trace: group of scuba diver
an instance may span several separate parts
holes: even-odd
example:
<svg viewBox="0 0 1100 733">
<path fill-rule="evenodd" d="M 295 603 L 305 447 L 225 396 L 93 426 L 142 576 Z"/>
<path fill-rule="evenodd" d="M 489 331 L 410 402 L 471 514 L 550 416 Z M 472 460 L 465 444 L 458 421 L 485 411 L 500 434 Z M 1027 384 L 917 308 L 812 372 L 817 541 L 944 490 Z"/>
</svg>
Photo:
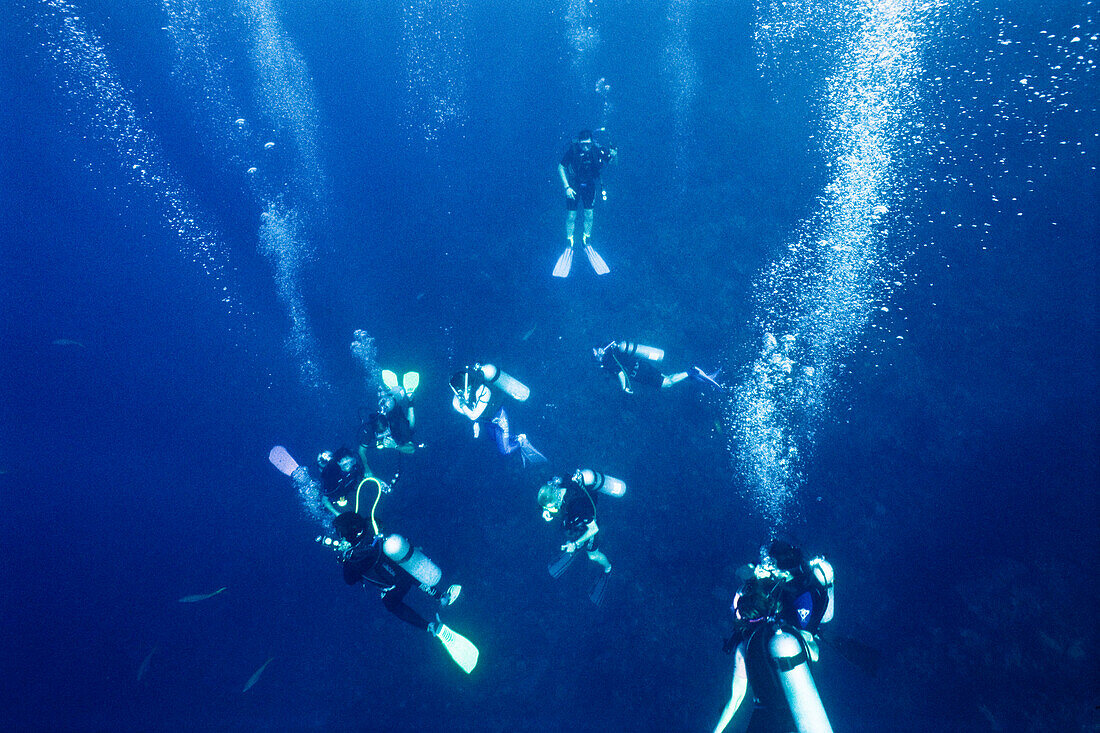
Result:
<svg viewBox="0 0 1100 733">
<path fill-rule="evenodd" d="M 297 462 L 283 446 L 274 446 L 268 460 L 292 481 L 309 512 L 326 526 L 317 541 L 336 552 L 346 583 L 377 590 L 384 608 L 407 624 L 438 639 L 449 655 L 468 675 L 478 665 L 478 647 L 440 620 L 440 613 L 460 598 L 461 585 L 442 583 L 443 572 L 422 550 L 400 534 L 385 532 L 379 524 L 378 507 L 400 476 L 400 461 L 424 446 L 416 442 L 415 400 L 420 381 L 418 373 L 382 370 L 379 408 L 361 421 L 357 451 L 344 447 L 320 452 L 313 471 Z M 773 541 L 759 563 L 746 565 L 737 573 L 742 583 L 731 604 L 735 628 L 724 649 L 735 656 L 731 696 L 714 731 L 720 733 L 733 723 L 738 730 L 783 733 L 826 733 L 831 729 L 808 667 L 818 659 L 818 628 L 833 617 L 833 569 L 823 557 L 805 558 L 799 548 Z M 535 495 L 545 521 L 558 522 L 564 538 L 559 555 L 547 565 L 551 577 L 560 578 L 582 551 L 595 566 L 597 575 L 589 590 L 589 599 L 598 606 L 606 595 L 613 564 L 600 548 L 601 527 L 597 520 L 600 495 L 619 499 L 626 494 L 627 482 L 591 468 L 579 468 L 544 482 Z M 470 421 L 474 439 L 488 432 L 502 456 L 519 452 L 524 466 L 548 463 L 524 433 L 513 432 L 504 404 L 527 402 L 531 389 L 494 364 L 473 363 L 449 377 L 453 410 Z M 603 164 L 615 158 L 616 150 L 595 144 L 589 130 L 582 130 L 558 166 L 568 201 L 567 246 L 552 274 L 567 277 L 571 266 L 577 208 L 584 209 L 583 248 L 597 275 L 609 270 L 591 245 L 592 211 Z M 689 379 L 713 390 L 724 390 L 716 372 L 709 373 L 698 366 L 666 374 L 663 349 L 627 341 L 613 341 L 591 349 L 599 368 L 627 395 L 641 389 L 663 391 Z M 370 469 L 370 451 L 397 451 L 399 469 L 388 483 Z M 428 597 L 431 610 L 425 616 L 406 600 L 414 587 Z"/>
</svg>

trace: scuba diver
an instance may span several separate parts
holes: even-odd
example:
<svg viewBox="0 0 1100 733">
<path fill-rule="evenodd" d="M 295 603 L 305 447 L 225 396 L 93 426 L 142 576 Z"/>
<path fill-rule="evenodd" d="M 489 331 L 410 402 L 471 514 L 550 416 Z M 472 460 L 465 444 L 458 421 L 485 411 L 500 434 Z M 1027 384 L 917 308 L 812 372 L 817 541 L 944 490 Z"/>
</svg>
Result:
<svg viewBox="0 0 1100 733">
<path fill-rule="evenodd" d="M 575 227 L 578 205 L 584 210 L 583 233 L 583 246 L 590 263 L 597 275 L 607 274 L 610 270 L 604 261 L 591 245 L 590 240 L 593 223 L 593 208 L 597 192 L 606 201 L 606 192 L 602 188 L 600 177 L 603 166 L 617 158 L 617 148 L 612 145 L 603 146 L 594 141 L 592 131 L 584 128 L 571 143 L 558 166 L 558 172 L 565 190 L 567 211 L 566 232 L 567 245 L 557 261 L 553 272 L 553 276 L 564 278 L 569 275 L 573 259 Z"/>
<path fill-rule="evenodd" d="M 492 429 L 499 450 L 502 455 L 509 455 L 519 450 L 524 467 L 534 463 L 543 463 L 547 461 L 544 455 L 532 446 L 526 435 L 522 433 L 512 436 L 507 415 L 503 407 L 492 421 Z"/>
<path fill-rule="evenodd" d="M 529 388 L 494 365 L 477 363 L 451 375 L 449 384 L 454 394 L 452 405 L 455 411 L 467 417 L 473 423 L 473 434 L 476 439 L 480 434 L 480 419 L 486 411 L 494 397 L 490 385 L 497 386 L 512 398 L 520 402 L 528 400 L 530 393 Z"/>
<path fill-rule="evenodd" d="M 415 413 L 412 400 L 419 383 L 419 374 L 415 372 L 406 372 L 399 383 L 396 373 L 389 370 L 382 370 L 383 381 L 388 391 L 380 400 L 378 411 L 369 416 L 364 425 L 364 436 L 373 439 L 377 450 L 394 449 L 406 454 L 412 454 L 419 446 L 412 440 L 415 427 Z"/>
<path fill-rule="evenodd" d="M 663 373 L 658 366 L 663 360 L 665 353 L 662 349 L 626 341 L 613 341 L 603 347 L 594 348 L 593 353 L 601 368 L 615 376 L 624 392 L 634 394 L 634 385 L 642 385 L 660 389 L 666 389 L 690 377 L 722 391 L 726 388 L 716 381 L 719 371 L 709 375 L 696 365 L 688 372 L 681 372 L 669 375 Z"/>
<path fill-rule="evenodd" d="M 589 559 L 601 567 L 602 572 L 591 588 L 589 594 L 591 601 L 598 606 L 602 604 L 612 566 L 606 555 L 598 549 L 600 529 L 596 521 L 596 509 L 600 493 L 618 498 L 625 494 L 626 484 L 621 480 L 590 469 L 577 469 L 567 481 L 556 476 L 539 489 L 538 502 L 542 506 L 544 521 L 551 522 L 557 516 L 568 541 L 561 546 L 562 554 L 547 567 L 553 578 L 560 578 L 576 557 L 578 549 L 585 551 Z"/>
<path fill-rule="evenodd" d="M 441 570 L 420 549 L 412 546 L 403 536 L 395 534 L 385 535 L 380 529 L 375 515 L 381 496 L 390 489 L 382 481 L 369 476 L 359 481 L 354 492 L 354 500 L 345 502 L 344 509 L 331 520 L 336 537 L 318 536 L 317 541 L 332 549 L 339 555 L 345 581 L 351 586 L 363 582 L 365 587 L 379 588 L 382 601 L 387 610 L 410 625 L 430 633 L 441 642 L 454 661 L 469 675 L 478 662 L 478 650 L 469 640 L 451 629 L 436 616 L 434 622 L 429 622 L 405 602 L 405 597 L 413 587 L 418 587 L 431 598 L 438 600 L 441 608 L 454 604 L 461 592 L 461 585 L 451 585 L 444 590 L 440 590 Z M 270 462 L 297 483 L 311 481 L 305 468 L 298 465 L 283 446 L 276 446 L 269 455 Z M 374 501 L 363 488 L 368 485 L 375 489 Z M 341 460 L 334 455 L 329 466 Z"/>
<path fill-rule="evenodd" d="M 833 617 L 833 569 L 826 559 L 819 556 L 806 560 L 799 549 L 781 541 L 773 541 L 761 563 L 745 565 L 737 571 L 742 583 L 730 608 L 735 620 L 734 632 L 724 645 L 723 650 L 735 656 L 731 696 L 714 731 L 723 733 L 737 714 L 744 716 L 751 689 L 753 706 L 746 730 L 755 733 L 831 733 L 832 729 L 810 672 L 810 664 L 817 661 L 819 655 L 817 631 Z"/>
</svg>

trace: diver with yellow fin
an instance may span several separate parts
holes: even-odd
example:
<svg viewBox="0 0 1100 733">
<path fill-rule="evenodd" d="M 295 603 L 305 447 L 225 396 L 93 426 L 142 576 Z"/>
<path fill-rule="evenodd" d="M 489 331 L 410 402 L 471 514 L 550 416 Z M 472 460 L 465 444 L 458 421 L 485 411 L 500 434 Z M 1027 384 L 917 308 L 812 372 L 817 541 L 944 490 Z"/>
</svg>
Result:
<svg viewBox="0 0 1100 733">
<path fill-rule="evenodd" d="M 332 487 L 351 487 L 350 477 L 359 477 L 354 485 L 334 500 L 324 495 L 326 509 L 341 509 L 331 521 L 337 537 L 321 536 L 316 540 L 338 553 L 346 582 L 379 589 L 382 601 L 387 610 L 410 625 L 427 632 L 440 641 L 453 660 L 468 674 L 476 667 L 479 653 L 475 645 L 442 622 L 437 613 L 434 622 L 430 622 L 404 601 L 412 587 L 418 587 L 431 598 L 438 600 L 441 608 L 451 605 L 460 595 L 461 585 L 453 585 L 441 590 L 442 570 L 418 548 L 413 546 L 402 535 L 382 533 L 376 518 L 376 511 L 382 495 L 389 492 L 389 487 L 363 467 L 357 468 L 343 453 L 347 449 L 341 449 L 325 462 L 325 468 L 334 464 L 338 467 L 330 473 Z M 311 480 L 305 468 L 299 465 L 282 446 L 276 446 L 268 456 L 272 464 L 297 484 Z"/>
</svg>

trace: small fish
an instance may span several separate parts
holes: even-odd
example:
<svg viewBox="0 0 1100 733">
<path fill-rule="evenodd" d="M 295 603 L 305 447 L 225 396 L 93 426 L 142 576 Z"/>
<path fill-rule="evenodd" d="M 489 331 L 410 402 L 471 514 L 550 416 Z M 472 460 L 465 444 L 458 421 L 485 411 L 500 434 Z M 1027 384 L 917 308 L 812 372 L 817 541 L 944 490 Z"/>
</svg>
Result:
<svg viewBox="0 0 1100 733">
<path fill-rule="evenodd" d="M 68 339 L 57 339 L 52 342 L 52 345 L 60 347 L 71 347 L 84 349 L 85 345 L 79 341 Z"/>
<path fill-rule="evenodd" d="M 215 591 L 204 594 L 185 595 L 179 599 L 179 603 L 194 603 L 204 601 L 221 593 L 228 588 L 224 586 Z"/>
<path fill-rule="evenodd" d="M 154 646 L 145 657 L 138 669 L 136 680 L 140 682 L 148 671 L 150 666 L 151 660 L 158 649 L 158 647 Z"/>
<path fill-rule="evenodd" d="M 248 679 L 241 693 L 246 692 L 256 684 L 266 668 L 275 658 L 271 657 Z"/>
<path fill-rule="evenodd" d="M 521 341 L 527 341 L 533 334 L 537 328 L 537 324 L 533 326 L 521 336 Z"/>
</svg>

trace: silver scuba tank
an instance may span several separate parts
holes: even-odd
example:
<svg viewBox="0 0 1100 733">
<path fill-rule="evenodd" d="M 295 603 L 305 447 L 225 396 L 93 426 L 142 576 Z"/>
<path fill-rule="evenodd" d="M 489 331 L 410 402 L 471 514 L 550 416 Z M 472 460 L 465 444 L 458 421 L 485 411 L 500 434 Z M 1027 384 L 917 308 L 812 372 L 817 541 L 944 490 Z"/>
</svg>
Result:
<svg viewBox="0 0 1100 733">
<path fill-rule="evenodd" d="M 653 362 L 659 362 L 663 360 L 665 353 L 662 349 L 626 341 L 620 341 L 616 343 L 616 348 L 623 353 L 629 356 L 637 356 Z"/>
<path fill-rule="evenodd" d="M 797 636 L 780 628 L 768 642 L 768 652 L 777 671 L 778 679 L 799 733 L 832 733 L 832 729 L 809 669 L 807 657 L 802 645 Z"/>
<path fill-rule="evenodd" d="M 626 489 L 626 483 L 620 479 L 589 469 L 579 469 L 573 476 L 574 481 L 587 489 L 597 491 L 604 494 L 618 498 L 624 496 Z"/>
<path fill-rule="evenodd" d="M 526 401 L 530 395 L 530 389 L 525 385 L 513 377 L 504 372 L 494 365 L 490 364 L 483 364 L 478 366 L 487 383 L 492 384 L 496 384 L 514 399 L 518 401 Z"/>
<path fill-rule="evenodd" d="M 414 547 L 401 535 L 391 534 L 384 540 L 382 548 L 385 554 L 424 586 L 433 587 L 441 580 L 442 572 L 438 566 L 432 561 L 418 548 Z"/>
</svg>

